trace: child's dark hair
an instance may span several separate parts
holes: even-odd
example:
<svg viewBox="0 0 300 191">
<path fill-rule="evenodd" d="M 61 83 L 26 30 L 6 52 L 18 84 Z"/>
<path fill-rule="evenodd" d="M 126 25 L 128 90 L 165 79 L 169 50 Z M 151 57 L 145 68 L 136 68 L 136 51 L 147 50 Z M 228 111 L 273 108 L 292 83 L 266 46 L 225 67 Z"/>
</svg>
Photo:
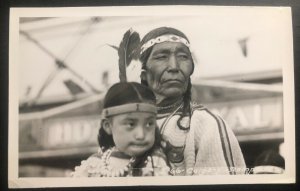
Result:
<svg viewBox="0 0 300 191">
<path fill-rule="evenodd" d="M 145 86 L 135 82 L 119 82 L 121 83 L 114 84 L 108 91 L 104 99 L 103 108 L 104 109 L 111 107 L 119 106 L 121 105 L 133 103 L 146 103 L 153 104 L 155 107 L 156 100 L 155 96 L 151 89 Z M 160 133 L 158 127 L 156 127 L 155 132 L 155 141 L 151 149 L 149 150 L 141 156 L 136 158 L 134 164 L 132 164 L 133 170 L 133 175 L 137 177 L 140 173 L 139 169 L 140 169 L 148 157 L 152 152 L 155 148 L 159 147 L 161 140 Z M 98 141 L 99 145 L 103 152 L 112 147 L 115 146 L 112 136 L 106 133 L 103 127 L 102 120 L 100 126 L 98 137 Z M 107 120 L 110 120 L 109 116 Z"/>
</svg>

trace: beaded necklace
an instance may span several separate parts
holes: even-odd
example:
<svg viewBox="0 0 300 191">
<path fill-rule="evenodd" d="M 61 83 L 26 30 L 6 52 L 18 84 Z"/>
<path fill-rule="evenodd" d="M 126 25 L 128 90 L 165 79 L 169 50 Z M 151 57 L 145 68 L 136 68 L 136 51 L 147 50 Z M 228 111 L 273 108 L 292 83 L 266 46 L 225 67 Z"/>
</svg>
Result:
<svg viewBox="0 0 300 191">
<path fill-rule="evenodd" d="M 131 170 L 132 166 L 132 165 L 135 160 L 135 157 L 132 157 L 129 161 L 129 162 L 124 168 L 118 169 L 113 169 L 113 168 L 110 164 L 110 160 L 112 152 L 116 150 L 116 148 L 114 147 L 111 149 L 109 149 L 104 152 L 101 158 L 101 167 L 99 172 L 101 177 L 122 177 L 127 175 L 130 168 Z"/>
<path fill-rule="evenodd" d="M 177 101 L 171 105 L 165 106 L 157 106 L 158 113 L 159 112 L 160 112 L 174 108 L 179 106 L 179 104 L 180 106 L 183 100 L 181 99 Z"/>
</svg>

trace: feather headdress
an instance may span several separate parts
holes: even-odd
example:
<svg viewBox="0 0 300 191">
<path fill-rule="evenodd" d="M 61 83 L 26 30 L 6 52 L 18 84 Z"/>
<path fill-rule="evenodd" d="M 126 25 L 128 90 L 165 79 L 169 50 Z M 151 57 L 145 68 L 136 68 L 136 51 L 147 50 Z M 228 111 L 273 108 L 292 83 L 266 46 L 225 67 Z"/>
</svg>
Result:
<svg viewBox="0 0 300 191">
<path fill-rule="evenodd" d="M 118 49 L 119 63 L 119 74 L 120 82 L 126 82 L 127 80 L 126 71 L 126 67 L 129 66 L 130 62 L 133 60 L 139 59 L 138 58 L 139 54 L 138 47 L 140 43 L 140 38 L 139 34 L 131 29 L 127 30 L 129 31 L 126 31 L 120 44 Z"/>
</svg>

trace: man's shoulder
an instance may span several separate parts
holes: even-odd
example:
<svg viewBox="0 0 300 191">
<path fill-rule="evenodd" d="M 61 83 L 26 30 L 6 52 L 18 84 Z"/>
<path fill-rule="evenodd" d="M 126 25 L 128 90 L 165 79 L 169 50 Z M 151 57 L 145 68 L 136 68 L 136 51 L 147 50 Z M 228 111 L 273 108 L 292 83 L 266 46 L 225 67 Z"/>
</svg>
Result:
<svg viewBox="0 0 300 191">
<path fill-rule="evenodd" d="M 212 110 L 201 104 L 195 103 L 197 102 L 192 102 L 191 104 L 191 108 L 192 116 L 195 117 L 199 117 L 210 120 L 217 120 L 221 118 L 216 112 Z"/>
<path fill-rule="evenodd" d="M 199 125 L 205 126 L 207 125 L 211 127 L 214 126 L 218 127 L 221 123 L 223 125 L 224 124 L 224 120 L 214 111 L 200 104 L 195 103 L 191 103 L 192 119 L 192 123 Z"/>
<path fill-rule="evenodd" d="M 201 111 L 199 110 L 203 110 L 207 108 L 205 106 L 194 101 L 193 101 L 191 102 L 190 103 L 191 110 L 193 113 L 193 111 L 198 110 Z"/>
</svg>

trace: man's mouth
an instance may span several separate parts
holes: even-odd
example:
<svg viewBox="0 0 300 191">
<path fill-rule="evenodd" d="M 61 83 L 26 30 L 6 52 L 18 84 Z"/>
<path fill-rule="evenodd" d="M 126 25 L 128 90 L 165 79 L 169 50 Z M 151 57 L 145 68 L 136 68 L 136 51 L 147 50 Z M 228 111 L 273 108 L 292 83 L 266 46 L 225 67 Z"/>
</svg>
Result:
<svg viewBox="0 0 300 191">
<path fill-rule="evenodd" d="M 163 83 L 169 82 L 182 83 L 183 81 L 179 79 L 165 79 L 167 80 L 163 80 Z"/>
</svg>

